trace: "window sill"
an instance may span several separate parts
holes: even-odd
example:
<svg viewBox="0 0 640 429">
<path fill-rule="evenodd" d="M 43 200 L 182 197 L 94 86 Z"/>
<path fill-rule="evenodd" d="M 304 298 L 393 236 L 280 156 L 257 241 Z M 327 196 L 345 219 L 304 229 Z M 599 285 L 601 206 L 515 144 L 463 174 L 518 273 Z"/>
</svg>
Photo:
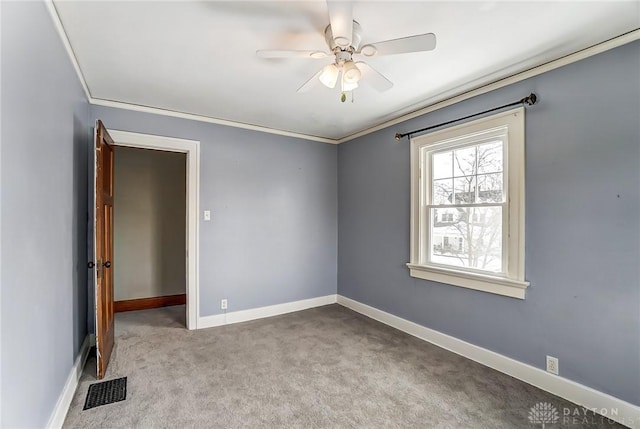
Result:
<svg viewBox="0 0 640 429">
<path fill-rule="evenodd" d="M 410 276 L 426 280 L 487 292 L 520 299 L 525 299 L 525 290 L 529 286 L 529 282 L 509 279 L 495 276 L 465 272 L 451 269 L 439 268 L 408 263 L 406 264 L 410 271 Z"/>
</svg>

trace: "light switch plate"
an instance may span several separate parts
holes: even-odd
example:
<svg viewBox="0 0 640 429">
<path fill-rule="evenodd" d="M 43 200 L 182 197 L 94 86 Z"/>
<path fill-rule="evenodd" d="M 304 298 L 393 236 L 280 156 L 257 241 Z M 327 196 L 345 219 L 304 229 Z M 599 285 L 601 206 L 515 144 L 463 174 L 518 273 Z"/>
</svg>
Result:
<svg viewBox="0 0 640 429">
<path fill-rule="evenodd" d="M 206 221 L 210 221 L 211 219 L 211 211 L 209 210 L 205 210 L 204 213 L 204 220 Z"/>
</svg>

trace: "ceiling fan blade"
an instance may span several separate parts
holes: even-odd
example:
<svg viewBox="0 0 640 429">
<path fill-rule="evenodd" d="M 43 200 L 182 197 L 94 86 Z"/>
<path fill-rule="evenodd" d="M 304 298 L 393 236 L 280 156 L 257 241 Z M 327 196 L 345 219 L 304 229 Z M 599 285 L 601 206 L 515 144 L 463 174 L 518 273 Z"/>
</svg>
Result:
<svg viewBox="0 0 640 429">
<path fill-rule="evenodd" d="M 435 49 L 436 45 L 436 36 L 432 33 L 427 33 L 425 34 L 384 41 L 363 45 L 360 49 L 360 53 L 368 57 L 386 55 L 425 51 L 429 51 Z"/>
<path fill-rule="evenodd" d="M 298 93 L 302 93 L 307 92 L 313 88 L 317 85 L 319 81 L 319 77 L 323 70 L 324 69 L 321 69 L 308 80 L 300 87 L 298 88 L 296 92 Z"/>
<path fill-rule="evenodd" d="M 307 50 L 257 50 L 256 55 L 260 58 L 303 58 L 320 59 L 325 58 L 330 55 L 325 52 L 321 51 Z"/>
<path fill-rule="evenodd" d="M 355 64 L 361 72 L 361 81 L 369 85 L 375 89 L 381 92 L 385 91 L 393 87 L 393 83 L 389 80 L 387 78 L 365 62 L 356 62 Z"/>
<path fill-rule="evenodd" d="M 345 48 L 350 46 L 352 41 L 353 25 L 353 5 L 348 1 L 341 1 L 327 0 L 331 30 L 336 44 L 341 47 Z"/>
</svg>

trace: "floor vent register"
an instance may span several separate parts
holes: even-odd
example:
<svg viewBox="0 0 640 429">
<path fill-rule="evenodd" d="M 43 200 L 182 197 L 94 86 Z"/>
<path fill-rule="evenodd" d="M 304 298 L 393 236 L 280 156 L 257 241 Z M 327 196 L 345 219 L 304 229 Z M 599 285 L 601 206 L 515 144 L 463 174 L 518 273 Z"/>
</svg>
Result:
<svg viewBox="0 0 640 429">
<path fill-rule="evenodd" d="M 127 387 L 127 377 L 120 378 L 92 384 L 89 387 L 83 410 L 94 408 L 100 406 L 122 401 L 126 399 Z"/>
</svg>

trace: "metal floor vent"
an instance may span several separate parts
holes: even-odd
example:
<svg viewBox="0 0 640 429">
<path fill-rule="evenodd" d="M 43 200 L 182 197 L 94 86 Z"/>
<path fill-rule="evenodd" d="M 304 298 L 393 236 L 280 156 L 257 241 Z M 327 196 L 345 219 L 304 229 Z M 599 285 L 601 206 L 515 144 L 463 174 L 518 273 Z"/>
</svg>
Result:
<svg viewBox="0 0 640 429">
<path fill-rule="evenodd" d="M 92 384 L 89 387 L 83 410 L 85 410 L 100 406 L 122 401 L 126 399 L 127 383 L 127 377 L 120 378 Z"/>
</svg>

